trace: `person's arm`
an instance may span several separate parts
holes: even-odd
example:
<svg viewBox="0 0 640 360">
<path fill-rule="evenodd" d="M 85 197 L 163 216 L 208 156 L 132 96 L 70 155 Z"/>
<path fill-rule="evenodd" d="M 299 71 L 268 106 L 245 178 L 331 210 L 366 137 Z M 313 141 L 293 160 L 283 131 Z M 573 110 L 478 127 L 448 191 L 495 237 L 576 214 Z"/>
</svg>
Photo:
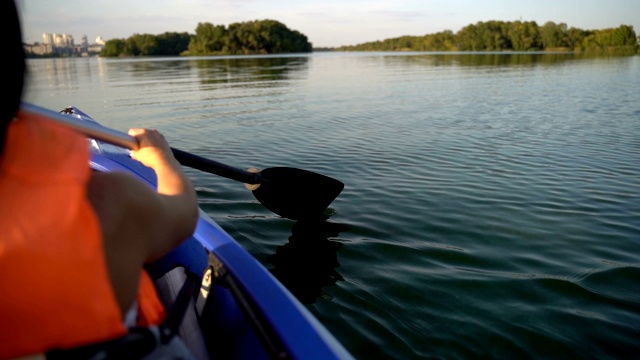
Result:
<svg viewBox="0 0 640 360">
<path fill-rule="evenodd" d="M 129 174 L 114 172 L 93 172 L 88 188 L 88 197 L 98 217 L 101 227 L 106 260 L 111 283 L 123 315 L 136 298 L 140 272 L 144 264 L 155 260 L 167 254 L 193 233 L 198 219 L 197 199 L 192 183 L 182 171 L 163 136 L 156 131 L 135 129 L 129 133 L 137 138 L 141 146 L 139 150 L 132 153 L 132 157 L 142 162 L 156 171 L 158 180 L 158 192 Z"/>
<path fill-rule="evenodd" d="M 159 223 L 164 225 L 164 231 L 161 237 L 155 239 L 153 248 L 147 260 L 154 260 L 164 255 L 193 233 L 198 219 L 198 210 L 197 197 L 193 186 L 190 180 L 182 170 L 180 163 L 174 157 L 168 143 L 162 134 L 155 130 L 143 129 L 130 129 L 129 135 L 136 137 L 140 145 L 140 149 L 131 152 L 132 158 L 155 170 L 157 177 L 157 191 L 160 207 L 155 211 Z"/>
</svg>

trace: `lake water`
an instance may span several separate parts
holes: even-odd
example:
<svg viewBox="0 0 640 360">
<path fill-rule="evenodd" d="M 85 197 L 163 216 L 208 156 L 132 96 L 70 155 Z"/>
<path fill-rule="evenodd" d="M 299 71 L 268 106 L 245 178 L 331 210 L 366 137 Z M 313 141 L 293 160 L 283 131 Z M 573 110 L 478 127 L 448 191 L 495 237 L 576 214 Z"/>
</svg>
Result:
<svg viewBox="0 0 640 360">
<path fill-rule="evenodd" d="M 56 110 L 72 104 L 107 126 L 125 131 L 130 127 L 154 127 L 164 132 L 173 146 L 240 168 L 290 166 L 314 171 L 344 181 L 345 189 L 331 205 L 332 216 L 325 223 L 305 224 L 283 219 L 266 210 L 237 182 L 187 169 L 197 187 L 201 207 L 276 275 L 358 359 L 486 358 L 515 359 L 631 358 L 640 356 L 640 57 L 582 57 L 570 54 L 318 53 L 286 56 L 135 59 L 41 59 L 29 61 L 30 81 L 26 100 Z"/>
</svg>

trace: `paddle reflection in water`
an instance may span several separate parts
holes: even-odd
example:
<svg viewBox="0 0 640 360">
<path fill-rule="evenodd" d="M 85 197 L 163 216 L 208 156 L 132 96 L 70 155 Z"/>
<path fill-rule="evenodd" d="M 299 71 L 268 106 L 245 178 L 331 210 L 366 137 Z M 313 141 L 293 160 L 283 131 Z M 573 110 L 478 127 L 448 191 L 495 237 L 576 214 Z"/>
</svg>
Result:
<svg viewBox="0 0 640 360">
<path fill-rule="evenodd" d="M 286 288 L 304 304 L 314 303 L 318 297 L 322 296 L 322 287 L 334 285 L 338 281 L 345 279 L 335 270 L 340 265 L 337 259 L 337 251 L 343 244 L 339 242 L 328 239 L 332 237 L 337 237 L 339 233 L 348 229 L 347 225 L 328 222 L 324 218 L 299 220 L 292 226 L 292 234 L 289 238 L 289 242 L 277 248 L 276 253 L 267 257 L 267 261 L 275 267 L 269 270 Z"/>
</svg>

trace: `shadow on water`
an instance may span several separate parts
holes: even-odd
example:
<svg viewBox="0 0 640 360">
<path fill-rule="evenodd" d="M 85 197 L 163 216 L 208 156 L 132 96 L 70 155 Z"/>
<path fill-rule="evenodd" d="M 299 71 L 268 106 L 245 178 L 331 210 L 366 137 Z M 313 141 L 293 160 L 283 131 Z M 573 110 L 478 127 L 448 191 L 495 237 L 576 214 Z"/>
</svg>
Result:
<svg viewBox="0 0 640 360">
<path fill-rule="evenodd" d="M 332 237 L 337 237 L 339 233 L 348 229 L 347 225 L 328 222 L 324 218 L 314 220 L 299 220 L 292 226 L 292 234 L 289 238 L 289 242 L 277 248 L 276 253 L 267 257 L 267 261 L 275 267 L 268 270 L 300 301 L 304 304 L 314 303 L 318 297 L 322 296 L 322 288 L 333 285 L 338 281 L 345 280 L 336 270 L 340 265 L 337 259 L 336 251 L 343 245 L 339 242 L 328 239 Z"/>
</svg>

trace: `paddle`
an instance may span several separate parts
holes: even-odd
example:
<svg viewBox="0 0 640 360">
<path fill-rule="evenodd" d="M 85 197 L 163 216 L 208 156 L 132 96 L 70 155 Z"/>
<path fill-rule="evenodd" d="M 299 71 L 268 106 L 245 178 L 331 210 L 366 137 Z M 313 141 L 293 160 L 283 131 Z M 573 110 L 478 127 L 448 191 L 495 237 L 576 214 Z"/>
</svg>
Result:
<svg viewBox="0 0 640 360">
<path fill-rule="evenodd" d="M 182 165 L 241 182 L 250 190 L 258 201 L 269 210 L 285 218 L 296 220 L 317 216 L 323 212 L 340 193 L 344 187 L 343 183 L 335 179 L 310 171 L 287 167 L 277 167 L 267 168 L 261 171 L 253 168 L 249 171 L 240 169 L 227 165 L 177 149 L 172 148 L 173 154 Z M 95 122 L 82 120 L 77 116 L 91 117 L 72 107 L 64 110 L 66 115 L 31 104 L 23 102 L 20 111 L 27 115 L 31 114 L 43 117 L 72 128 L 88 137 L 132 150 L 138 149 L 139 144 L 135 138 L 119 131 L 105 127 Z"/>
</svg>

